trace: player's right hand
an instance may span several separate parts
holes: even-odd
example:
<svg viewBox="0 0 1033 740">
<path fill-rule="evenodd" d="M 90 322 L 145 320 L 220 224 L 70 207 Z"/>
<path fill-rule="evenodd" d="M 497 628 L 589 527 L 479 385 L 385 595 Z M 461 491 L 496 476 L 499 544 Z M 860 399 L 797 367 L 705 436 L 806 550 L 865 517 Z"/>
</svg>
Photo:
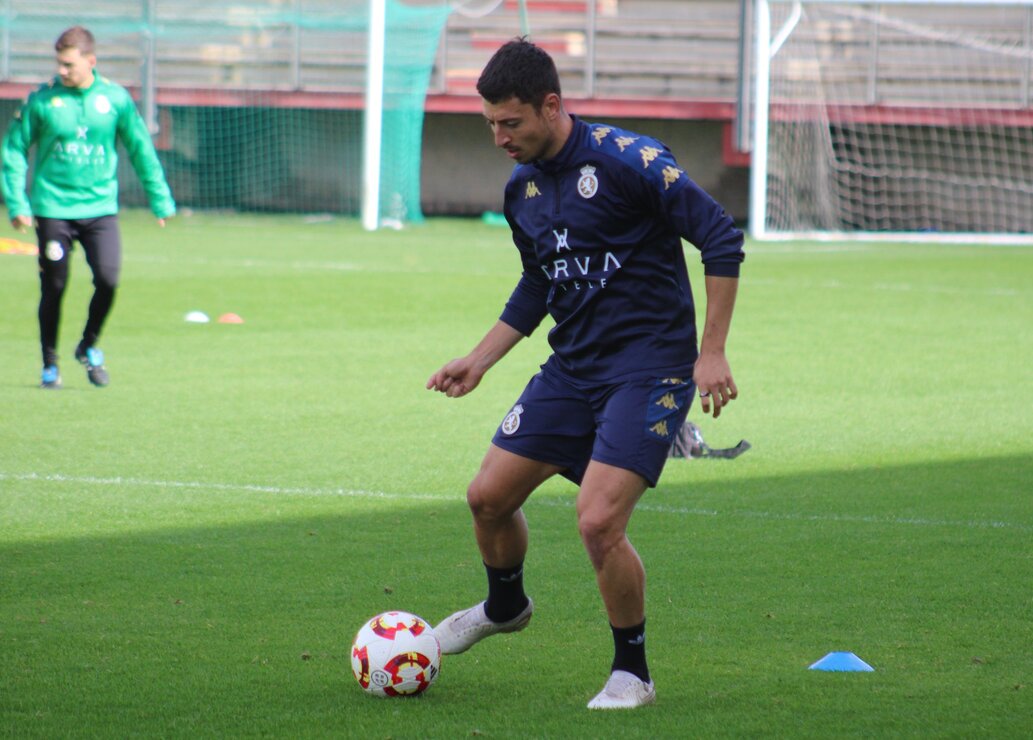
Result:
<svg viewBox="0 0 1033 740">
<path fill-rule="evenodd" d="M 426 389 L 439 391 L 451 398 L 456 398 L 467 394 L 476 388 L 483 374 L 475 371 L 474 364 L 469 357 L 454 359 L 431 376 L 427 382 Z"/>
<path fill-rule="evenodd" d="M 15 230 L 21 233 L 26 233 L 32 225 L 32 217 L 25 215 L 19 215 L 11 218 L 11 224 Z"/>
</svg>

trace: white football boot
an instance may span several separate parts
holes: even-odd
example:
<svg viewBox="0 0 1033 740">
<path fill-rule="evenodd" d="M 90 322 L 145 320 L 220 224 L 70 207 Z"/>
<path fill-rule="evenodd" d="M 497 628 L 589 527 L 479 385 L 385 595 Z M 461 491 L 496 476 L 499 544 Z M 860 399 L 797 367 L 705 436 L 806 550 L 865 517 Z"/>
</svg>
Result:
<svg viewBox="0 0 1033 740">
<path fill-rule="evenodd" d="M 529 599 L 527 607 L 516 617 L 503 623 L 493 622 L 485 615 L 484 601 L 464 611 L 457 612 L 446 618 L 434 628 L 434 633 L 440 644 L 442 654 L 456 654 L 464 652 L 481 640 L 494 634 L 516 632 L 525 628 L 530 620 L 533 610 L 533 602 Z"/>
<path fill-rule="evenodd" d="M 655 690 L 653 681 L 645 682 L 632 673 L 620 670 L 612 672 L 603 690 L 586 705 L 590 709 L 630 709 L 655 702 Z"/>
</svg>

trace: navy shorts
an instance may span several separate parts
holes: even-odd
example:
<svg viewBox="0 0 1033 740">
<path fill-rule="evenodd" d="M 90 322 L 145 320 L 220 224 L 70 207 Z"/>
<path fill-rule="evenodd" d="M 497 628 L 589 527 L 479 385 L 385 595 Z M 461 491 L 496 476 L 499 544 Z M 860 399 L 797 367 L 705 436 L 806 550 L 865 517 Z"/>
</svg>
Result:
<svg viewBox="0 0 1033 740">
<path fill-rule="evenodd" d="M 603 384 L 583 384 L 556 373 L 546 365 L 531 380 L 494 435 L 493 444 L 517 455 L 563 467 L 562 475 L 580 485 L 590 459 L 632 471 L 643 477 L 651 488 L 656 485 L 667 459 L 670 447 L 687 415 L 696 388 L 690 377 L 650 377 Z"/>
</svg>

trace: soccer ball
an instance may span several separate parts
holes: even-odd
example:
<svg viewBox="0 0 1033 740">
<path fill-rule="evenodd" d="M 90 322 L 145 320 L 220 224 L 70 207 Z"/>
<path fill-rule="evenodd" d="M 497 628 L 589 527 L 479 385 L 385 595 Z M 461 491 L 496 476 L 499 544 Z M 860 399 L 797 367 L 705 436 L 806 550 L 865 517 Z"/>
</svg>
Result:
<svg viewBox="0 0 1033 740">
<path fill-rule="evenodd" d="M 382 697 L 412 696 L 422 693 L 433 683 L 440 670 L 440 646 L 431 626 L 423 619 L 411 613 L 400 611 L 391 611 L 377 615 L 364 624 L 355 637 L 351 656 L 353 673 L 360 686 L 369 694 Z"/>
</svg>

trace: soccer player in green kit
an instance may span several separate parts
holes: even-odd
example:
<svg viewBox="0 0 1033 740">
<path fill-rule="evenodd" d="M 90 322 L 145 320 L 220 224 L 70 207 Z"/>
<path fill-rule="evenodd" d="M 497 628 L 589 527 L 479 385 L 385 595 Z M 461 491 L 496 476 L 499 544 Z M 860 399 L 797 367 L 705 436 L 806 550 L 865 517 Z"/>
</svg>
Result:
<svg viewBox="0 0 1033 740">
<path fill-rule="evenodd" d="M 111 309 L 121 269 L 121 242 L 118 222 L 117 141 L 122 143 L 141 182 L 160 227 L 175 213 L 175 204 L 146 126 L 126 89 L 96 73 L 95 40 L 90 31 L 78 25 L 63 32 L 55 43 L 58 76 L 32 93 L 16 114 L 2 144 L 2 191 L 12 226 L 23 232 L 35 223 L 38 241 L 41 288 L 39 319 L 43 365 L 41 387 L 58 389 L 61 385 L 56 348 L 62 300 L 67 279 L 69 257 L 75 241 L 81 245 L 93 274 L 94 288 L 82 337 L 75 351 L 75 359 L 85 366 L 90 383 L 105 387 L 109 381 L 102 351 L 96 345 L 101 329 Z M 31 190 L 26 198 L 29 151 L 35 146 L 36 150 Z"/>
</svg>

